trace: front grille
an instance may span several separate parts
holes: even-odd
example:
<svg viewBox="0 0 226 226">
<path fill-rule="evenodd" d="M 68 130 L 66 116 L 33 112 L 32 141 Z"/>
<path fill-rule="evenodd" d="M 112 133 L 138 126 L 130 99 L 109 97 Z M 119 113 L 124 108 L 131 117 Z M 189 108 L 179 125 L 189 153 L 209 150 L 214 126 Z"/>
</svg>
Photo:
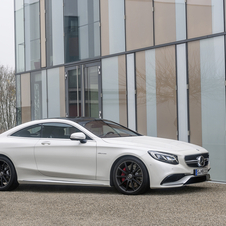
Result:
<svg viewBox="0 0 226 226">
<path fill-rule="evenodd" d="M 204 167 L 208 165 L 209 161 L 209 153 L 203 153 L 205 154 L 200 154 L 185 156 L 185 160 L 186 164 L 190 167 Z M 204 158 L 204 164 L 199 165 L 201 164 L 200 163 L 199 159 L 202 155 Z"/>
</svg>

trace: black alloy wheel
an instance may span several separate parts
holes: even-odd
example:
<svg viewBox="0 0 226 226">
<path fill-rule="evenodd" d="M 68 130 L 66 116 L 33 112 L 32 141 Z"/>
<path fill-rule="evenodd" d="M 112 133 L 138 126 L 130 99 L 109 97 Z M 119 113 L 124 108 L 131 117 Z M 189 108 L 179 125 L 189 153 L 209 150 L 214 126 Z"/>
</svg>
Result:
<svg viewBox="0 0 226 226">
<path fill-rule="evenodd" d="M 134 195 L 143 193 L 148 188 L 149 184 L 148 174 L 146 168 L 142 162 L 138 159 L 134 157 L 130 156 L 132 157 L 124 157 L 115 165 L 113 173 L 113 178 L 114 184 L 117 190 L 120 192 L 124 194 L 130 195 Z"/>
<path fill-rule="evenodd" d="M 0 159 L 0 191 L 12 190 L 16 188 L 18 185 L 16 174 L 13 164 L 5 157 L 1 156 Z"/>
</svg>

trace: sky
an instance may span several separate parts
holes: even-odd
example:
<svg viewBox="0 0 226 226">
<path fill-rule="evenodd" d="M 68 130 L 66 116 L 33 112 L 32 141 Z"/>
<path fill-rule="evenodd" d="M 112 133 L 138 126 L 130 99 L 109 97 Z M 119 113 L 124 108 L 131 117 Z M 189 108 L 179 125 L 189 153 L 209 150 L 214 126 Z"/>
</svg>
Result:
<svg viewBox="0 0 226 226">
<path fill-rule="evenodd" d="M 14 38 L 14 0 L 0 0 L 0 65 L 8 66 L 10 68 L 15 69 L 15 59 Z"/>
</svg>

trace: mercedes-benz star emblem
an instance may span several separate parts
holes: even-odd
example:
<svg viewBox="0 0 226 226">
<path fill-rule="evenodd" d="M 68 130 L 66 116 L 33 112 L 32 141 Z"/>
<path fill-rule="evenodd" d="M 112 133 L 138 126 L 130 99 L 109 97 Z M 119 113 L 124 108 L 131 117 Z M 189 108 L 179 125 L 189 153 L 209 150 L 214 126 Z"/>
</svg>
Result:
<svg viewBox="0 0 226 226">
<path fill-rule="evenodd" d="M 198 162 L 198 166 L 201 167 L 203 167 L 205 164 L 205 160 L 203 156 L 198 156 L 200 157 L 197 157 Z"/>
</svg>

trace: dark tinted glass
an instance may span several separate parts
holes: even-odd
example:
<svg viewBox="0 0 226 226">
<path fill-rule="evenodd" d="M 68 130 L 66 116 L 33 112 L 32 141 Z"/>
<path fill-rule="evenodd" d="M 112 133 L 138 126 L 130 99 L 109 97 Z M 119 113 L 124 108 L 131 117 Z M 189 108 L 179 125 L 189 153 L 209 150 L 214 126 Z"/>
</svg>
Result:
<svg viewBox="0 0 226 226">
<path fill-rule="evenodd" d="M 27 137 L 40 138 L 41 130 L 41 125 L 33 125 L 35 126 L 31 126 L 16 132 L 17 133 L 12 134 L 11 136 L 23 137 Z"/>
<path fill-rule="evenodd" d="M 100 41 L 99 28 L 100 30 L 99 21 L 99 0 L 64 0 L 64 24 L 65 56 L 65 63 L 82 60 L 83 59 L 92 58 L 100 55 Z"/>
<path fill-rule="evenodd" d="M 74 127 L 70 125 L 61 123 L 46 123 L 42 125 L 42 136 L 40 137 L 47 138 L 56 138 L 65 139 L 69 139 L 71 134 L 77 132 L 81 132 L 81 131 Z"/>
</svg>

